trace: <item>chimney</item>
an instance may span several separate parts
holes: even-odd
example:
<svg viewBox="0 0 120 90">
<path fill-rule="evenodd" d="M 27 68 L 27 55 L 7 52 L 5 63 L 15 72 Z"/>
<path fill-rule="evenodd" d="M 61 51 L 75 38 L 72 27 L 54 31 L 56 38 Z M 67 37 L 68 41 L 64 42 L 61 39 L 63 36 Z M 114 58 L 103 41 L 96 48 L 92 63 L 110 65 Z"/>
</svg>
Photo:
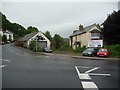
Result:
<svg viewBox="0 0 120 90">
<path fill-rule="evenodd" d="M 79 27 L 80 32 L 83 28 L 83 25 L 80 24 Z"/>
</svg>

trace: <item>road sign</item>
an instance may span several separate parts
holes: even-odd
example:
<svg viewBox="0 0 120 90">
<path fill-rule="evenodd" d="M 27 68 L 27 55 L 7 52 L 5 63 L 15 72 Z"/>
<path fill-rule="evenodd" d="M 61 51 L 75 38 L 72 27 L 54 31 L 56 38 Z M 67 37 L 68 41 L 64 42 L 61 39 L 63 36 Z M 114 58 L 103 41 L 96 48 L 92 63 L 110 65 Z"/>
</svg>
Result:
<svg viewBox="0 0 120 90">
<path fill-rule="evenodd" d="M 103 47 L 103 40 L 88 40 L 88 47 Z"/>
</svg>

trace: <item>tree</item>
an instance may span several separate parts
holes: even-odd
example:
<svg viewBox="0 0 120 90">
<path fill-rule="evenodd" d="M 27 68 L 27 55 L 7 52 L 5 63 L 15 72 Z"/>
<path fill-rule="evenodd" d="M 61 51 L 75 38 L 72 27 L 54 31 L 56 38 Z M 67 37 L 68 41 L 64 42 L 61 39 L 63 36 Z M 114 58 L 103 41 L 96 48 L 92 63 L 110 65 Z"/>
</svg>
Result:
<svg viewBox="0 0 120 90">
<path fill-rule="evenodd" d="M 119 41 L 120 37 L 120 10 L 116 12 L 115 10 L 112 14 L 109 14 L 109 15 L 105 21 L 104 20 L 103 27 L 103 34 L 104 40 L 107 45 L 110 44 L 108 45 L 112 44 L 110 45 L 115 44 L 120 44 L 120 39 Z"/>
<path fill-rule="evenodd" d="M 51 35 L 49 31 L 47 31 L 44 33 L 47 38 L 51 41 L 52 41 L 52 39 Z"/>
<path fill-rule="evenodd" d="M 34 27 L 30 26 L 27 28 L 27 32 L 28 34 L 31 33 L 38 32 L 38 29 Z"/>
<path fill-rule="evenodd" d="M 2 41 L 5 42 L 7 42 L 7 38 L 6 35 L 3 35 L 2 37 Z"/>
<path fill-rule="evenodd" d="M 4 32 L 5 30 L 11 31 L 13 34 L 15 40 L 19 38 L 20 38 L 26 35 L 26 34 L 33 33 L 33 32 L 37 32 L 39 30 L 37 28 L 30 26 L 27 29 L 27 30 L 21 25 L 16 23 L 13 23 L 9 21 L 5 15 L 2 14 L 0 11 L 0 15 L 2 18 L 0 18 L 1 23 L 2 22 L 2 29 Z M 1 26 L 0 26 L 0 29 L 1 29 Z M 0 24 L 1 25 L 1 24 Z"/>
<path fill-rule="evenodd" d="M 55 34 L 53 38 L 53 45 L 55 49 L 58 49 L 63 45 L 64 41 L 64 40 L 60 35 L 56 34 Z"/>
<path fill-rule="evenodd" d="M 29 47 L 31 51 L 37 52 L 41 51 L 40 43 L 39 45 L 38 42 L 34 41 L 31 41 L 30 46 Z"/>
<path fill-rule="evenodd" d="M 80 24 L 79 26 L 79 30 L 82 30 L 84 28 L 83 25 Z"/>
</svg>

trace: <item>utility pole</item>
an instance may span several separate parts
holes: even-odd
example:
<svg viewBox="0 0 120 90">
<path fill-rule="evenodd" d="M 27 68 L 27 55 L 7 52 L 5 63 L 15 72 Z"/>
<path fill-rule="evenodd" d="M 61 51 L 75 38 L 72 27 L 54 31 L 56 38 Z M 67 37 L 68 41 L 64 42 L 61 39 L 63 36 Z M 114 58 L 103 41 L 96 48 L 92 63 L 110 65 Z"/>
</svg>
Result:
<svg viewBox="0 0 120 90">
<path fill-rule="evenodd" d="M 36 53 L 37 51 L 37 41 L 38 37 L 36 37 Z"/>
</svg>

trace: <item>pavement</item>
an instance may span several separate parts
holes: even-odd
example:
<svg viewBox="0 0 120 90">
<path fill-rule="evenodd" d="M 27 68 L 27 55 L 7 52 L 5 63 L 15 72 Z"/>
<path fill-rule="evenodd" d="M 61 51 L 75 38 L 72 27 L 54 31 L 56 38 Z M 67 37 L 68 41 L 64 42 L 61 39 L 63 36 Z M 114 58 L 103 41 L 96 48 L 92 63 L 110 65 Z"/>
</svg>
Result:
<svg viewBox="0 0 120 90">
<path fill-rule="evenodd" d="M 113 88 L 117 89 L 119 87 L 118 84 L 119 69 L 120 67 L 118 64 L 119 60 L 98 60 L 94 59 L 78 58 L 72 58 L 71 55 L 61 55 L 53 53 L 35 53 L 23 48 L 14 46 L 10 44 L 8 44 L 2 46 L 2 58 L 0 61 L 2 61 L 2 65 L 0 65 L 0 70 L 2 67 L 2 86 L 3 90 L 4 90 L 7 88 L 34 88 L 33 90 L 36 88 L 71 88 L 75 89 L 76 88 L 89 90 L 91 87 L 91 90 L 97 90 L 103 88 Z"/>
</svg>

